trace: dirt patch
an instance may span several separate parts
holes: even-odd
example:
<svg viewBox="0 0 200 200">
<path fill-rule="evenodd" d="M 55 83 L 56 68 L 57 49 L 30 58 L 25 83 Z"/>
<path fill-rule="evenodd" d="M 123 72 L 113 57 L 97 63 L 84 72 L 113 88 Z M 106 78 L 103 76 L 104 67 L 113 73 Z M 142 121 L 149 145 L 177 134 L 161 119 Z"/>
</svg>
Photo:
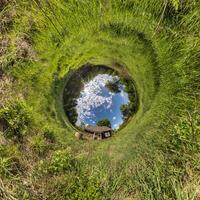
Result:
<svg viewBox="0 0 200 200">
<path fill-rule="evenodd" d="M 16 41 L 17 53 L 17 57 L 23 59 L 27 59 L 34 60 L 35 58 L 35 52 L 33 51 L 31 42 L 28 37 L 29 36 L 23 35 L 25 36 L 18 37 Z"/>
</svg>

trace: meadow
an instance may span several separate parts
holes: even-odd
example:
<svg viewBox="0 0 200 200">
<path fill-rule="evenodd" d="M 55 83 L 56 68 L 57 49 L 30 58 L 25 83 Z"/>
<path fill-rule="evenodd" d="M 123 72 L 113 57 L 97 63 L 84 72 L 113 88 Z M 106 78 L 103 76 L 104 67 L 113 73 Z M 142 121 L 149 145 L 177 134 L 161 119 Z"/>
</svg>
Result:
<svg viewBox="0 0 200 200">
<path fill-rule="evenodd" d="M 53 0 L 0 0 L 0 199 L 5 200 L 130 200 L 200 200 L 200 68 L 200 2 L 196 0 Z M 77 140 L 74 135 L 74 129 L 68 121 L 63 109 L 62 94 L 68 74 L 87 63 L 96 65 L 125 66 L 133 79 L 138 93 L 138 108 L 137 112 L 122 129 L 111 138 L 102 141 L 86 140 Z"/>
</svg>

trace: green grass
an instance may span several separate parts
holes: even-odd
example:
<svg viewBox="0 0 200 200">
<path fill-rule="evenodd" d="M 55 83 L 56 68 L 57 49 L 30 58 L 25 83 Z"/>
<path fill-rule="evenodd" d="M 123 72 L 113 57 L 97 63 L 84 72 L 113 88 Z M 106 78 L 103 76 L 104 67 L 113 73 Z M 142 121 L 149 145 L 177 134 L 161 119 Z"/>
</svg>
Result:
<svg viewBox="0 0 200 200">
<path fill-rule="evenodd" d="M 156 0 L 124 0 L 98 1 L 92 0 L 76 1 L 68 0 L 36 1 L 21 0 L 16 2 L 8 1 L 1 10 L 0 19 L 4 19 L 5 13 L 12 13 L 11 22 L 2 21 L 3 32 L 1 31 L 0 39 L 8 38 L 9 44 L 7 49 L 0 58 L 1 68 L 5 77 L 1 79 L 0 116 L 8 122 L 8 130 L 0 134 L 7 142 L 1 144 L 0 161 L 0 175 L 5 187 L 0 187 L 4 199 L 20 199 L 85 200 L 119 199 L 127 200 L 131 199 L 164 200 L 196 200 L 200 194 L 199 190 L 200 184 L 200 151 L 199 78 L 200 26 L 200 3 L 196 0 L 187 1 L 171 0 L 166 1 Z M 139 107 L 137 112 L 125 127 L 118 132 L 110 139 L 102 141 L 82 140 L 76 140 L 74 135 L 75 131 L 68 122 L 62 107 L 62 92 L 68 74 L 86 63 L 99 64 L 111 66 L 125 66 L 134 80 L 139 98 Z"/>
</svg>

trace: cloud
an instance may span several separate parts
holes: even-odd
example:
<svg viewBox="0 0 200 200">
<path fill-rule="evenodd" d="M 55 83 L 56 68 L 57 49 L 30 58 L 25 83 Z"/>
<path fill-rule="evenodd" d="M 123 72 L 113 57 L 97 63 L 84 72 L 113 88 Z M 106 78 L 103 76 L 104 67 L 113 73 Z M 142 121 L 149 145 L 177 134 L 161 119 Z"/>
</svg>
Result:
<svg viewBox="0 0 200 200">
<path fill-rule="evenodd" d="M 77 100 L 77 105 L 76 107 L 78 116 L 77 120 L 76 125 L 80 125 L 84 118 L 91 117 L 95 117 L 94 112 L 93 114 L 93 109 L 97 108 L 103 105 L 106 109 L 107 109 L 111 108 L 112 104 L 112 97 L 114 96 L 109 93 L 109 95 L 107 96 L 103 96 L 102 91 L 108 81 L 113 81 L 114 78 L 117 79 L 115 78 L 120 79 L 116 76 L 113 77 L 113 76 L 106 74 L 100 74 L 98 75 L 88 82 L 84 84 L 84 88 L 81 92 L 80 96 Z"/>
<path fill-rule="evenodd" d="M 118 129 L 120 125 L 121 124 L 114 124 L 113 127 L 114 129 Z"/>
</svg>

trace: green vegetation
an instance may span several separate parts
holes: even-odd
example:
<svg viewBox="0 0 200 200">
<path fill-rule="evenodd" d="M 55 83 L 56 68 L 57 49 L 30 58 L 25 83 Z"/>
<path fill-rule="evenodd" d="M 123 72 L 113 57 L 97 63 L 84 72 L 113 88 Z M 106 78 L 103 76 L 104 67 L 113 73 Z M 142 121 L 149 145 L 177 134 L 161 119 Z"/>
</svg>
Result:
<svg viewBox="0 0 200 200">
<path fill-rule="evenodd" d="M 183 1 L 175 0 L 109 0 L 86 0 L 82 1 L 62 0 L 20 0 L 16 1 L 6 0 L 0 0 L 0 198 L 7 200 L 37 200 L 41 199 L 56 200 L 87 200 L 118 199 L 127 200 L 131 199 L 142 200 L 197 200 L 200 196 L 200 112 L 199 64 L 200 40 L 200 4 L 198 0 L 187 0 Z M 102 141 L 77 140 L 74 136 L 75 131 L 68 123 L 63 109 L 62 94 L 67 75 L 74 70 L 87 63 L 100 64 L 118 68 L 122 74 L 126 75 L 121 66 L 125 66 L 133 79 L 138 93 L 138 105 L 136 114 L 128 121 L 127 125 L 108 140 Z M 76 93 L 76 85 L 72 84 L 72 87 Z"/>
<path fill-rule="evenodd" d="M 15 101 L 10 103 L 11 104 L 7 106 L 0 110 L 0 118 L 5 120 L 8 127 L 5 134 L 11 137 L 21 138 L 22 137 L 27 133 L 29 128 L 30 128 L 32 122 L 31 118 L 31 114 L 30 109 L 26 106 L 25 102 L 18 100 L 15 99 Z"/>
<path fill-rule="evenodd" d="M 124 119 L 125 120 L 127 119 L 136 113 L 139 106 L 138 98 L 136 90 L 134 87 L 134 85 L 131 79 L 123 79 L 122 81 L 125 86 L 125 91 L 128 93 L 129 97 L 129 103 L 127 104 L 121 105 L 120 109 Z"/>
<path fill-rule="evenodd" d="M 99 120 L 96 124 L 96 125 L 101 126 L 106 126 L 110 128 L 111 128 L 111 122 L 107 119 L 101 119 L 103 120 Z"/>
<path fill-rule="evenodd" d="M 106 85 L 107 88 L 113 93 L 119 93 L 120 92 L 119 83 L 118 81 L 113 82 L 115 81 L 111 82 L 110 80 Z"/>
<path fill-rule="evenodd" d="M 125 120 L 131 116 L 132 114 L 130 107 L 130 104 L 123 104 L 122 106 L 121 104 L 120 110 L 123 116 L 124 120 Z"/>
</svg>

